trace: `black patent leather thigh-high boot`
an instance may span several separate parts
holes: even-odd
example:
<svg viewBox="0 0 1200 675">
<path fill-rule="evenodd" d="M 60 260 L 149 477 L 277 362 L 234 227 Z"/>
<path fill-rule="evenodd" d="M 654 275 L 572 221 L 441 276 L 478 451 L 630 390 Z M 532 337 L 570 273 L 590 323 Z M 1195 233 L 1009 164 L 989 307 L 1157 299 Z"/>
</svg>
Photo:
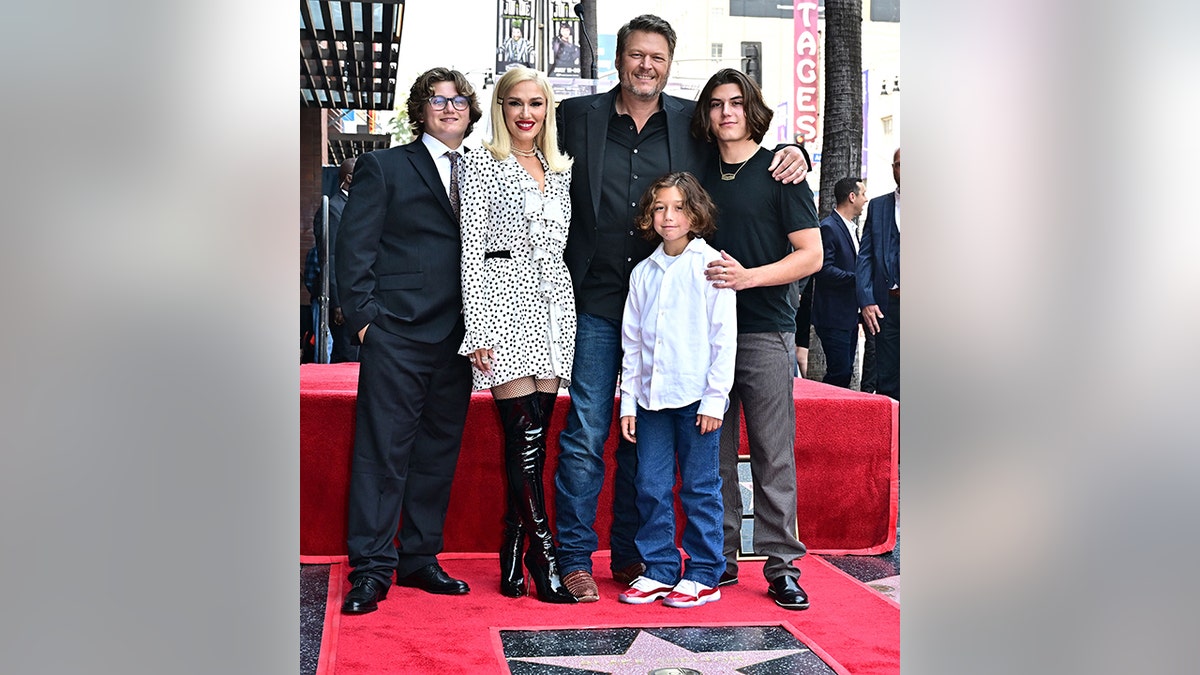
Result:
<svg viewBox="0 0 1200 675">
<path fill-rule="evenodd" d="M 527 594 L 522 556 L 524 551 L 525 530 L 522 524 L 519 509 L 520 494 L 519 487 L 512 482 L 511 477 L 520 472 L 521 450 L 524 437 L 523 427 L 530 420 L 516 419 L 511 407 L 498 398 L 494 400 L 499 411 L 502 425 L 504 446 L 503 453 L 506 481 L 507 508 L 504 518 L 505 527 L 499 556 L 500 568 L 500 588 L 502 595 L 509 597 L 521 597 Z"/>
<path fill-rule="evenodd" d="M 527 594 L 522 557 L 524 546 L 525 533 L 516 506 L 516 495 L 510 492 L 508 509 L 504 517 L 505 527 L 499 560 L 501 569 L 500 588 L 502 595 L 509 597 L 521 597 Z"/>
<path fill-rule="evenodd" d="M 500 411 L 506 439 L 505 465 L 509 490 L 516 494 L 521 525 L 529 539 L 530 546 L 524 556 L 524 562 L 536 587 L 539 600 L 552 603 L 573 603 L 577 601 L 562 584 L 556 556 L 556 551 L 545 510 L 543 481 L 548 423 L 543 421 L 540 394 L 536 393 L 509 399 L 496 399 L 496 405 Z"/>
</svg>

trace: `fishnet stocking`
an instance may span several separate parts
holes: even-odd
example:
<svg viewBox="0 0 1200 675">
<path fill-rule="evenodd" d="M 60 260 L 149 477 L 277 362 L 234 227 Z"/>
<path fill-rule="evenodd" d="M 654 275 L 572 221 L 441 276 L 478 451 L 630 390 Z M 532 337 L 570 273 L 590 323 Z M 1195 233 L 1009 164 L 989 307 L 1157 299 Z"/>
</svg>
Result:
<svg viewBox="0 0 1200 675">
<path fill-rule="evenodd" d="M 491 390 L 495 399 L 504 400 L 530 395 L 536 391 L 546 393 L 557 393 L 560 382 L 559 378 L 536 379 L 532 377 L 523 377 L 502 384 L 492 388 Z"/>
</svg>

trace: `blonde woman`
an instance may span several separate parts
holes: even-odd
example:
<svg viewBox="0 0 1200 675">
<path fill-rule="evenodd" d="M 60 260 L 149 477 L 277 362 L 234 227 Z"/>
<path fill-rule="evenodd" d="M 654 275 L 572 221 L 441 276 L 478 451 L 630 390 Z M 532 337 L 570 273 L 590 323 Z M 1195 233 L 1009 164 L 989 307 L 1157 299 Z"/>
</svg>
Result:
<svg viewBox="0 0 1200 675">
<path fill-rule="evenodd" d="M 553 537 L 546 517 L 543 479 L 547 433 L 559 387 L 569 384 L 574 354 L 576 319 L 571 280 L 563 259 L 570 219 L 571 159 L 558 152 L 553 93 L 544 76 L 528 67 L 508 70 L 497 83 L 492 104 L 493 137 L 484 150 L 467 154 L 461 192 L 462 278 L 466 334 L 459 353 L 472 361 L 474 390 L 491 389 L 504 430 L 504 451 L 508 498 L 501 562 L 501 592 L 515 598 L 527 594 L 521 560 L 526 537 L 530 543 L 523 559 L 536 587 L 539 601 L 570 604 L 577 600 L 562 584 Z"/>
</svg>

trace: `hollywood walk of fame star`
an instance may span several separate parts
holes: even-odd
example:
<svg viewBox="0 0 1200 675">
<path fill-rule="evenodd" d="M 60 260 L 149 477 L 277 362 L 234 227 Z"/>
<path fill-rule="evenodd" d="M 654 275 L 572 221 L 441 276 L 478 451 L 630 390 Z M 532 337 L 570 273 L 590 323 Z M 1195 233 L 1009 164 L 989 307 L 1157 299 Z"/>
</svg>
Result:
<svg viewBox="0 0 1200 675">
<path fill-rule="evenodd" d="M 741 675 L 736 669 L 808 651 L 807 649 L 787 649 L 740 651 L 695 652 L 645 632 L 640 631 L 631 645 L 623 654 L 511 658 L 512 661 L 536 663 L 581 669 L 616 675 L 643 675 L 658 668 L 685 667 L 701 670 L 705 675 Z"/>
</svg>

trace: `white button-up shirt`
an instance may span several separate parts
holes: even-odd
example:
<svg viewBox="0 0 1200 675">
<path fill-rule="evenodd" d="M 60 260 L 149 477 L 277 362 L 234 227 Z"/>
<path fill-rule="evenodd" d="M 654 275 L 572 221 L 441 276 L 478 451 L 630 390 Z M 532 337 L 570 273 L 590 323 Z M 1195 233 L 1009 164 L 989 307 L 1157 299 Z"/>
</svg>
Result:
<svg viewBox="0 0 1200 675">
<path fill-rule="evenodd" d="M 728 396 L 733 382 L 737 338 L 736 293 L 730 288 L 717 289 L 705 278 L 704 271 L 709 262 L 720 259 L 720 254 L 699 237 L 690 241 L 682 254 L 674 258 L 665 253 L 661 243 L 652 255 L 634 267 L 624 311 L 622 329 L 623 355 L 620 416 L 636 415 L 637 404 L 648 410 L 675 409 L 700 401 L 699 414 L 722 418 L 728 407 Z"/>
<path fill-rule="evenodd" d="M 445 153 L 454 151 L 464 155 L 466 148 L 461 145 L 453 150 L 436 138 L 428 134 L 422 134 L 421 140 L 434 162 L 443 186 L 449 196 L 450 177 L 452 169 L 450 159 Z"/>
<path fill-rule="evenodd" d="M 859 248 L 859 240 L 856 225 L 851 221 L 847 219 L 839 212 L 838 213 L 835 208 L 834 214 L 835 212 L 841 219 L 845 226 L 852 241 L 853 249 L 857 255 Z"/>
</svg>

